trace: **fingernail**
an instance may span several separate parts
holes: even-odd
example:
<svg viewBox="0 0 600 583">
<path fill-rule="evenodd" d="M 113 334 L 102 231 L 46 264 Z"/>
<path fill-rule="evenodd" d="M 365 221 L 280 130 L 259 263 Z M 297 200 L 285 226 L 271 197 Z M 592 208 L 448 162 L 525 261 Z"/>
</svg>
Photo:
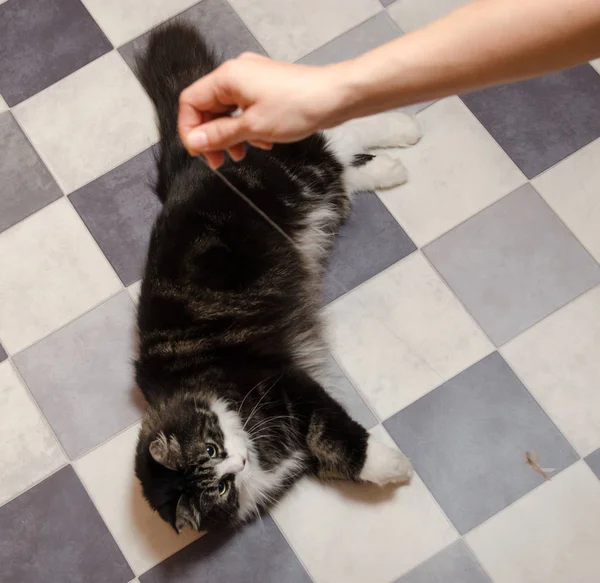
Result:
<svg viewBox="0 0 600 583">
<path fill-rule="evenodd" d="M 207 134 L 203 131 L 198 131 L 190 133 L 188 137 L 188 146 L 193 149 L 198 150 L 203 150 L 208 145 L 208 141 Z"/>
</svg>

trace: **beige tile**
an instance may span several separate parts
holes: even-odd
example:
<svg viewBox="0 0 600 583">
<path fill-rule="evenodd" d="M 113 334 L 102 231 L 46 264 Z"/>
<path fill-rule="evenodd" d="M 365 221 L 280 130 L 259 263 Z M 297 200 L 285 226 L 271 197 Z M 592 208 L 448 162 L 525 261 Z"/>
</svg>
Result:
<svg viewBox="0 0 600 583">
<path fill-rule="evenodd" d="M 117 52 L 113 51 L 101 57 L 15 107 L 12 111 L 47 165 L 65 192 L 69 193 L 127 160 L 156 142 L 158 138 L 153 109 L 150 101 L 132 72 Z"/>
<path fill-rule="evenodd" d="M 301 480 L 293 489 L 271 512 L 289 542 L 316 583 L 342 582 L 347 583 L 387 583 L 402 575 L 455 540 L 458 535 L 419 478 L 415 477 L 410 485 L 397 488 L 382 488 L 344 482 L 327 484 L 308 478 Z M 391 441 L 380 425 L 374 431 L 380 438 Z"/>
<path fill-rule="evenodd" d="M 596 259 L 600 262 L 600 174 L 598 170 L 598 162 L 600 158 L 600 139 L 598 139 L 573 154 L 532 181 L 533 185 L 553 209 Z"/>
<path fill-rule="evenodd" d="M 411 403 L 491 352 L 493 347 L 456 298 L 420 253 L 415 253 L 334 303 L 326 312 L 330 322 L 330 331 L 333 341 L 333 352 L 380 417 L 385 419 Z"/>
<path fill-rule="evenodd" d="M 161 0 L 81 0 L 114 46 L 117 47 L 138 36 L 146 31 L 198 2 L 198 0 L 171 0 L 167 1 Z"/>
<path fill-rule="evenodd" d="M 403 31 L 408 32 L 424 26 L 429 23 L 442 17 L 454 10 L 464 5 L 468 4 L 471 0 L 398 0 L 391 5 L 388 9 L 389 13 L 398 25 Z"/>
<path fill-rule="evenodd" d="M 598 551 L 600 545 L 600 482 L 582 460 L 575 464 L 524 497 L 467 535 L 466 539 L 480 562 L 495 583 L 590 583 L 597 581 L 600 573 Z"/>
<path fill-rule="evenodd" d="M 129 285 L 127 289 L 132 299 L 136 305 L 137 305 L 139 301 L 139 297 L 141 289 L 141 280 L 138 280 L 138 281 L 130 285 Z"/>
<path fill-rule="evenodd" d="M 230 3 L 271 57 L 288 61 L 296 61 L 334 38 L 366 20 L 381 10 L 381 5 L 378 0 L 304 0 L 300 3 L 296 0 L 230 0 Z"/>
<path fill-rule="evenodd" d="M 0 504 L 2 504 L 22 491 L 55 471 L 67 461 L 57 441 L 48 427 L 33 400 L 19 378 L 10 362 L 6 361 L 0 365 Z"/>
<path fill-rule="evenodd" d="M 122 285 L 113 270 L 69 202 L 63 198 L 0 234 L 0 336 L 8 352 L 14 354 L 59 327 L 67 323 L 120 289 Z"/>
<path fill-rule="evenodd" d="M 3 112 L 8 110 L 9 109 L 8 106 L 0 94 L 0 113 L 4 113 Z"/>
<path fill-rule="evenodd" d="M 139 574 L 144 572 L 199 537 L 188 529 L 179 535 L 154 512 L 150 508 L 142 496 L 140 484 L 134 474 L 134 455 L 139 429 L 139 424 L 120 434 L 83 457 L 74 463 L 75 469 L 134 572 Z"/>
<path fill-rule="evenodd" d="M 458 97 L 452 97 L 436 103 L 416 115 L 424 135 L 418 144 L 402 152 L 401 158 L 408 170 L 409 181 L 400 187 L 379 193 L 381 199 L 414 241 L 421 247 L 515 189 L 525 182 L 525 177 Z"/>
<path fill-rule="evenodd" d="M 501 353 L 555 423 L 582 456 L 588 455 L 600 446 L 600 286 L 592 290 L 520 335 L 502 348 Z"/>
</svg>

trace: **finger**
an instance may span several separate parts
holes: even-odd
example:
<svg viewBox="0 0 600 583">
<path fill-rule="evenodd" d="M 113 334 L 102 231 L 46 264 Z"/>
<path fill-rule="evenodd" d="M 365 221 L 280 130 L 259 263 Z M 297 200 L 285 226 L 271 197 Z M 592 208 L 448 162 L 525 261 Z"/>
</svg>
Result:
<svg viewBox="0 0 600 583">
<path fill-rule="evenodd" d="M 206 159 L 210 166 L 214 169 L 219 168 L 225 161 L 225 156 L 224 152 L 220 151 L 214 152 L 208 152 L 203 155 Z"/>
<path fill-rule="evenodd" d="M 178 120 L 178 132 L 183 142 L 186 135 L 195 128 L 217 115 L 225 113 L 229 113 L 235 109 L 234 103 L 225 103 L 226 98 L 217 98 L 216 81 L 213 72 L 194 83 L 182 91 L 179 97 Z"/>
<path fill-rule="evenodd" d="M 187 135 L 182 136 L 182 140 L 187 150 L 194 155 L 205 152 L 209 152 L 223 150 L 242 143 L 249 138 L 245 117 L 243 115 L 238 117 L 223 117 L 210 121 L 191 131 Z"/>
<path fill-rule="evenodd" d="M 229 148 L 228 147 L 228 152 L 231 158 L 236 162 L 238 162 L 243 159 L 246 153 L 246 148 L 244 144 L 238 144 Z"/>
<path fill-rule="evenodd" d="M 270 150 L 273 148 L 273 144 L 274 143 L 261 140 L 249 140 L 249 144 L 250 144 L 260 149 L 266 150 Z"/>
</svg>

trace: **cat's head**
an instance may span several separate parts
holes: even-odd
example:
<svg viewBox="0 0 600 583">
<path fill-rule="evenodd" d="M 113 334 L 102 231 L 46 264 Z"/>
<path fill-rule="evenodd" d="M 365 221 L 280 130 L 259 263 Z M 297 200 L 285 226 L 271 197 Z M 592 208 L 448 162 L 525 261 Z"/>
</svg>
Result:
<svg viewBox="0 0 600 583">
<path fill-rule="evenodd" d="M 249 479 L 250 467 L 254 462 L 251 443 L 242 428 L 242 421 L 236 412 L 220 399 L 215 399 L 211 402 L 200 402 L 196 399 L 182 397 L 172 401 L 159 409 L 151 409 L 145 414 L 138 443 L 135 466 L 136 474 L 140 481 L 144 495 L 153 509 L 179 533 L 185 526 L 204 531 L 212 525 L 235 523 L 242 515 L 244 481 Z"/>
</svg>

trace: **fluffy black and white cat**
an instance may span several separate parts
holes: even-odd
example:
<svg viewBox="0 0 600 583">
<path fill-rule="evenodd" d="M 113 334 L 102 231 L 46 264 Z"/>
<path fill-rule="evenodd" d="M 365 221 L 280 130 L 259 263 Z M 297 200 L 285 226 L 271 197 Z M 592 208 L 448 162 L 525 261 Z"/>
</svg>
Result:
<svg viewBox="0 0 600 583">
<path fill-rule="evenodd" d="M 179 532 L 185 526 L 204 530 L 215 524 L 243 522 L 276 499 L 300 476 L 310 474 L 323 478 L 387 483 L 409 481 L 412 469 L 405 455 L 374 440 L 321 385 L 326 352 L 320 316 L 322 277 L 334 236 L 348 214 L 351 192 L 400 184 L 406 180 L 404 167 L 390 156 L 367 154 L 367 148 L 411 145 L 420 138 L 415 121 L 398 112 L 361 120 L 293 144 L 277 145 L 269 152 L 250 148 L 242 163 L 227 163 L 220 170 L 294 240 L 295 247 L 225 185 L 200 160 L 189 157 L 177 136 L 176 121 L 179 91 L 217 66 L 216 56 L 191 26 L 173 23 L 155 32 L 138 64 L 139 77 L 156 107 L 161 135 L 156 193 L 164 205 L 152 232 L 139 303 L 138 321 L 140 349 L 135 378 L 148 403 L 139 438 L 135 469 L 149 504 Z"/>
</svg>

